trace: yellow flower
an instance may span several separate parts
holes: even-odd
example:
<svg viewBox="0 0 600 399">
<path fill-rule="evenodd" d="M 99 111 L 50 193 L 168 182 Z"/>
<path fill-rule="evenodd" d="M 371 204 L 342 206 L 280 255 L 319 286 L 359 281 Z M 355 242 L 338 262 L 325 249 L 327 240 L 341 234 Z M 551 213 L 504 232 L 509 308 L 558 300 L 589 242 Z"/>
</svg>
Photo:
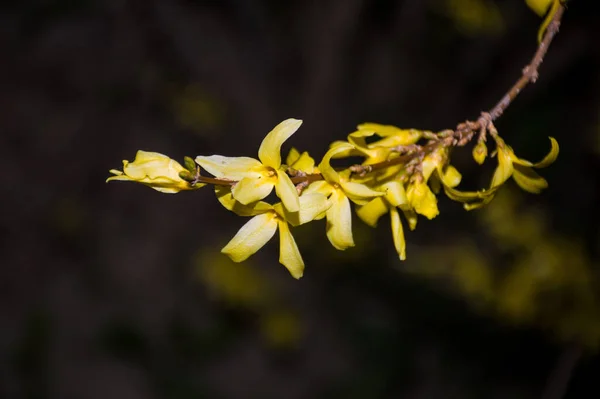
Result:
<svg viewBox="0 0 600 399">
<path fill-rule="evenodd" d="M 348 135 L 348 142 L 353 145 L 356 152 L 366 157 L 364 164 L 367 165 L 373 164 L 388 160 L 395 152 L 394 147 L 411 145 L 416 143 L 422 138 L 423 132 L 415 129 L 401 129 L 395 126 L 372 123 L 365 123 L 357 126 L 358 130 Z M 366 139 L 375 135 L 382 138 L 371 143 L 367 143 Z"/>
<path fill-rule="evenodd" d="M 297 191 L 290 178 L 282 167 L 280 151 L 282 145 L 302 124 L 302 120 L 287 119 L 276 126 L 263 140 L 258 152 L 258 160 L 247 157 L 228 157 L 217 155 L 196 157 L 196 162 L 215 177 L 228 180 L 237 181 L 232 190 L 233 197 L 242 204 L 246 205 L 265 198 L 275 189 L 277 195 L 289 212 L 295 212 L 299 211 L 299 199 Z"/>
<path fill-rule="evenodd" d="M 496 138 L 497 148 L 498 166 L 493 176 L 491 186 L 492 188 L 503 184 L 508 178 L 512 176 L 516 183 L 523 189 L 532 193 L 539 193 L 548 186 L 546 180 L 537 174 L 532 168 L 543 168 L 548 166 L 556 160 L 559 152 L 559 147 L 557 142 L 554 138 L 550 137 L 551 145 L 551 150 L 542 161 L 535 164 L 517 157 L 510 146 L 506 145 L 500 137 Z"/>
<path fill-rule="evenodd" d="M 139 150 L 136 155 L 134 162 L 123 160 L 123 172 L 115 169 L 109 171 L 116 176 L 108 177 L 107 182 L 117 180 L 138 182 L 146 185 L 158 191 L 165 193 L 176 193 L 183 190 L 192 190 L 204 186 L 204 184 L 196 184 L 193 186 L 187 181 L 181 178 L 180 174 L 187 171 L 183 166 L 174 160 L 162 154 L 154 152 L 148 152 Z"/>
<path fill-rule="evenodd" d="M 340 142 L 326 153 L 318 167 L 325 180 L 311 183 L 304 193 L 317 192 L 326 195 L 331 203 L 331 207 L 327 209 L 325 215 L 327 219 L 326 234 L 331 244 L 338 250 L 344 250 L 354 245 L 352 230 L 352 217 L 350 204 L 350 200 L 358 204 L 365 204 L 375 197 L 384 195 L 384 192 L 375 191 L 363 184 L 350 181 L 350 172 L 346 171 L 338 173 L 330 164 L 331 159 L 340 153 L 348 152 L 354 148 L 351 144 Z M 323 216 L 319 215 L 317 219 Z"/>
<path fill-rule="evenodd" d="M 241 216 L 253 216 L 237 233 L 221 251 L 228 256 L 235 262 L 242 262 L 262 248 L 274 235 L 277 230 L 279 231 L 280 243 L 280 256 L 279 261 L 287 268 L 294 278 L 298 279 L 303 276 L 304 263 L 294 239 L 290 231 L 289 224 L 295 226 L 303 224 L 315 219 L 320 214 L 324 213 L 331 205 L 325 196 L 319 193 L 303 194 L 299 199 L 300 206 L 298 212 L 291 213 L 280 203 L 272 205 L 262 201 L 258 201 L 247 205 L 242 204 L 234 198 L 230 189 L 225 187 L 216 187 L 217 196 L 222 205 Z"/>
<path fill-rule="evenodd" d="M 406 259 L 406 246 L 403 228 L 400 216 L 399 210 L 408 211 L 408 201 L 404 187 L 399 181 L 390 181 L 377 188 L 385 192 L 385 196 L 378 197 L 374 198 L 366 204 L 358 207 L 356 211 L 358 216 L 371 227 L 376 227 L 378 221 L 380 217 L 389 212 L 390 216 L 392 235 L 395 248 L 401 261 Z M 405 213 L 407 220 L 409 216 Z"/>
<path fill-rule="evenodd" d="M 429 219 L 435 218 L 439 213 L 437 203 L 437 199 L 429 187 L 426 182 L 414 182 L 409 185 L 406 191 L 408 201 L 410 205 L 417 213 L 427 217 Z"/>
<path fill-rule="evenodd" d="M 300 153 L 296 148 L 292 148 L 289 153 L 286 159 L 286 164 L 291 168 L 297 171 L 307 174 L 315 174 L 321 172 L 315 166 L 315 162 L 313 158 L 306 152 Z"/>
<path fill-rule="evenodd" d="M 452 187 L 456 186 L 460 182 L 461 176 L 455 168 L 450 165 L 446 165 L 448 149 L 441 147 L 428 155 L 422 160 L 421 167 L 422 181 L 417 180 L 409 184 L 406 193 L 409 206 L 417 213 L 432 219 L 439 214 L 437 203 L 437 199 L 434 193 L 429 187 L 428 182 L 432 184 L 435 192 L 439 192 L 439 183 Z"/>
</svg>

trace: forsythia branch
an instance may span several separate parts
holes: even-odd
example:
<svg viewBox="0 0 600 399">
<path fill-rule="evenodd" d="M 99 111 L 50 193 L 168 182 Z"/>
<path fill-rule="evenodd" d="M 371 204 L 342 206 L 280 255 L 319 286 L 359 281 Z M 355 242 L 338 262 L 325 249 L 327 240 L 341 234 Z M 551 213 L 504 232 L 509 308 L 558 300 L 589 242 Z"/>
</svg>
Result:
<svg viewBox="0 0 600 399">
<path fill-rule="evenodd" d="M 355 204 L 356 214 L 367 224 L 374 227 L 383 215 L 389 215 L 393 242 L 401 261 L 407 256 L 402 218 L 413 231 L 419 214 L 431 220 L 439 214 L 436 195 L 443 189 L 450 199 L 464 203 L 465 210 L 475 209 L 490 202 L 500 186 L 512 177 L 522 189 L 536 194 L 547 187 L 547 182 L 533 170 L 550 165 L 558 155 L 558 143 L 551 137 L 551 151 L 541 162 L 534 163 L 518 158 L 497 132 L 494 121 L 501 116 L 524 87 L 537 80 L 539 68 L 559 27 L 565 8 L 559 0 L 544 0 L 546 8 L 551 6 L 546 23 L 542 24 L 543 37 L 531 61 L 523 70 L 522 75 L 497 104 L 488 112 L 482 112 L 477 120 L 460 123 L 455 128 L 436 132 L 370 123 L 362 124 L 343 141 L 334 141 L 318 164 L 308 153 L 292 149 L 284 161 L 281 156 L 281 147 L 299 128 L 303 121 L 289 118 L 275 127 L 264 139 L 258 151 L 258 159 L 248 157 L 198 156 L 194 159 L 185 156 L 184 166 L 160 153 L 138 151 L 134 162 L 123 161 L 123 171 L 111 170 L 112 175 L 106 181 L 121 180 L 139 182 L 166 194 L 213 185 L 218 201 L 227 209 L 241 216 L 251 218 L 221 251 L 239 263 L 256 252 L 278 232 L 280 241 L 280 261 L 296 279 L 302 276 L 305 265 L 289 228 L 317 220 L 326 219 L 326 235 L 333 247 L 343 250 L 353 246 L 351 203 Z M 464 192 L 457 189 L 462 176 L 450 163 L 451 148 L 464 146 L 477 137 L 472 158 L 481 165 L 488 156 L 487 136 L 496 143 L 492 156 L 497 156 L 498 164 L 489 187 L 476 192 Z M 357 156 L 363 158 L 363 163 L 345 168 L 336 168 L 331 165 L 332 160 Z M 273 204 L 263 201 L 274 190 L 280 202 Z"/>
</svg>

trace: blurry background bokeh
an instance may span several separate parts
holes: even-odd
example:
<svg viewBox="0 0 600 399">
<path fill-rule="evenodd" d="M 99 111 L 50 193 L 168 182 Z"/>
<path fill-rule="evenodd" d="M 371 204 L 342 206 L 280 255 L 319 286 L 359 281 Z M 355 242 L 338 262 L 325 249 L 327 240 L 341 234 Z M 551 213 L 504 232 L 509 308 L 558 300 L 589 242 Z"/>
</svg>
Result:
<svg viewBox="0 0 600 399">
<path fill-rule="evenodd" d="M 489 207 L 473 213 L 442 197 L 440 216 L 431 222 L 422 218 L 415 232 L 407 232 L 408 259 L 401 263 L 394 251 L 386 219 L 374 230 L 355 219 L 356 248 L 335 252 L 324 236 L 324 223 L 313 223 L 293 230 L 307 266 L 304 277 L 296 282 L 279 263 L 276 239 L 245 263 L 235 265 L 218 252 L 245 221 L 221 208 L 210 189 L 167 196 L 137 184 L 104 183 L 109 171 L 140 149 L 160 152 L 180 160 L 186 155 L 254 156 L 264 135 L 281 120 L 291 117 L 304 119 L 302 128 L 287 144 L 321 157 L 330 141 L 344 138 L 361 121 L 437 130 L 448 128 L 491 107 L 514 81 L 535 50 L 539 18 L 520 0 L 332 0 L 326 1 L 200 0 L 11 0 L 0 6 L 0 169 L 1 173 L 0 310 L 0 398 L 414 398 L 559 398 L 568 375 L 572 374 L 566 398 L 599 398 L 600 296 L 600 217 L 596 214 L 600 198 L 600 57 L 598 12 L 593 1 L 572 0 L 557 38 L 541 68 L 539 82 L 527 88 L 496 125 L 501 134 L 524 159 L 539 160 L 549 149 L 548 135 L 557 137 L 562 149 L 557 163 L 541 172 L 551 185 L 542 195 L 525 194 L 509 182 Z M 493 161 L 477 168 L 467 148 L 452 155 L 467 188 L 485 187 L 493 171 Z"/>
</svg>

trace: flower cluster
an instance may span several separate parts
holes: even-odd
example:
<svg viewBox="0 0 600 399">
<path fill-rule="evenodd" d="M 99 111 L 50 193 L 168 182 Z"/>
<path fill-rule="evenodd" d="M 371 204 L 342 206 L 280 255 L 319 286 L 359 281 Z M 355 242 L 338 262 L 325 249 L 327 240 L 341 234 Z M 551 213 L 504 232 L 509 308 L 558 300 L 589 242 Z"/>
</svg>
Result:
<svg viewBox="0 0 600 399">
<path fill-rule="evenodd" d="M 512 177 L 521 188 L 538 194 L 548 183 L 533 170 L 552 164 L 558 154 L 558 143 L 551 137 L 551 152 L 540 162 L 535 164 L 518 158 L 500 136 L 491 122 L 483 117 L 478 123 L 439 133 L 370 123 L 362 124 L 343 141 L 334 141 L 318 164 L 309 154 L 292 148 L 283 162 L 280 148 L 299 128 L 302 121 L 293 118 L 283 121 L 267 134 L 258 150 L 258 159 L 248 157 L 198 156 L 194 160 L 186 157 L 184 166 L 162 154 L 140 151 L 133 162 L 123 161 L 123 171 L 111 170 L 114 175 L 107 180 L 124 180 L 138 182 L 165 193 L 196 189 L 209 184 L 214 185 L 216 197 L 224 207 L 240 216 L 250 218 L 221 251 L 237 262 L 243 261 L 260 249 L 279 231 L 280 261 L 296 279 L 302 276 L 305 265 L 289 228 L 325 218 L 325 234 L 333 247 L 341 251 L 354 246 L 352 227 L 352 203 L 359 218 L 374 228 L 382 216 L 389 215 L 393 242 L 400 259 L 406 259 L 406 245 L 403 225 L 407 224 L 410 230 L 415 229 L 419 215 L 431 220 L 439 214 L 437 196 L 442 190 L 449 198 L 464 203 L 465 209 L 474 209 L 491 201 L 499 187 Z M 487 134 L 495 141 L 495 152 L 498 164 L 489 187 L 480 191 L 466 192 L 457 190 L 462 175 L 450 163 L 451 148 L 466 145 L 477 132 L 480 136 L 473 150 L 474 161 L 482 164 L 488 155 Z M 350 157 L 361 157 L 362 164 L 344 167 L 333 166 L 331 162 Z M 279 202 L 271 203 L 264 200 L 274 191 Z"/>
</svg>

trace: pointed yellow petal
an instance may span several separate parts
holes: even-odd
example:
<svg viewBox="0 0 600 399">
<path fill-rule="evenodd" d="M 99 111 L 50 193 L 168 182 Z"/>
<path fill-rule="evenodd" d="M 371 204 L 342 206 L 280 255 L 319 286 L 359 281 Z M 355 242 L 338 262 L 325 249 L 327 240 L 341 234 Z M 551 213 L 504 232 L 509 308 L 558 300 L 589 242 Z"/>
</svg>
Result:
<svg viewBox="0 0 600 399">
<path fill-rule="evenodd" d="M 277 181 L 275 185 L 276 194 L 281 200 L 286 209 L 291 212 L 297 212 L 299 209 L 299 202 L 298 193 L 296 189 L 289 176 L 284 172 L 280 170 L 277 170 Z"/>
<path fill-rule="evenodd" d="M 326 212 L 327 218 L 327 222 L 326 233 L 329 240 L 334 247 L 339 250 L 344 250 L 350 247 L 354 246 L 352 231 L 352 217 L 350 203 L 348 199 L 341 190 L 335 190 L 332 194 L 330 198 L 332 205 Z"/>
<path fill-rule="evenodd" d="M 514 165 L 514 171 L 512 175 L 515 181 L 523 190 L 536 194 L 540 193 L 544 189 L 548 187 L 547 181 L 536 173 L 532 168 L 524 166 L 518 165 Z"/>
<path fill-rule="evenodd" d="M 537 163 L 533 163 L 516 157 L 513 152 L 511 159 L 512 159 L 513 163 L 521 165 L 526 166 L 537 168 L 543 168 L 547 167 L 553 163 L 557 158 L 559 154 L 559 146 L 557 142 L 553 137 L 549 137 L 551 144 L 551 149 L 549 153 L 545 156 L 543 160 Z"/>
<path fill-rule="evenodd" d="M 316 219 L 319 215 L 323 214 L 331 207 L 332 203 L 328 200 L 326 196 L 320 193 L 305 193 L 299 198 L 300 202 L 300 209 L 298 213 L 298 223 L 303 224 L 311 221 Z"/>
<path fill-rule="evenodd" d="M 180 172 L 185 171 L 185 168 L 177 162 L 161 154 L 155 153 L 161 156 L 155 159 L 150 159 L 148 154 L 156 154 L 154 153 L 145 153 L 144 157 L 141 158 L 145 160 L 141 162 L 138 161 L 139 155 L 136 156 L 136 161 L 130 163 L 124 160 L 123 173 L 129 176 L 136 180 L 140 180 L 146 177 L 153 179 L 164 177 L 170 180 L 182 180 L 179 176 Z"/>
<path fill-rule="evenodd" d="M 407 196 L 409 203 L 414 209 L 418 213 L 430 219 L 432 219 L 438 215 L 439 211 L 437 205 L 437 199 L 431 191 L 426 183 L 415 183 L 410 185 L 407 191 Z"/>
<path fill-rule="evenodd" d="M 359 217 L 362 220 L 368 225 L 372 227 L 376 227 L 379 218 L 389 211 L 390 208 L 387 202 L 382 197 L 378 197 L 373 199 L 365 205 L 360 206 L 356 208 L 356 213 Z"/>
<path fill-rule="evenodd" d="M 351 144 L 343 142 L 339 142 L 339 144 L 331 148 L 327 151 L 318 167 L 326 181 L 333 183 L 340 183 L 340 177 L 339 175 L 330 164 L 331 159 L 337 154 L 353 150 L 355 148 Z"/>
<path fill-rule="evenodd" d="M 410 230 L 415 230 L 417 224 L 418 218 L 416 212 L 413 210 L 404 210 L 403 208 L 403 213 L 408 222 Z"/>
<path fill-rule="evenodd" d="M 167 156 L 163 154 L 156 152 L 152 152 L 140 150 L 138 150 L 135 158 L 134 163 L 141 163 L 150 161 L 161 160 L 159 159 L 166 160 L 171 159 Z"/>
<path fill-rule="evenodd" d="M 245 260 L 250 256 L 255 253 L 267 243 L 273 236 L 277 229 L 277 218 L 275 212 L 269 212 L 254 217 L 247 222 L 221 251 L 222 253 L 226 254 L 235 262 L 240 262 Z"/>
<path fill-rule="evenodd" d="M 398 210 L 396 208 L 392 208 L 390 212 L 391 222 L 391 227 L 393 238 L 395 248 L 399 256 L 400 260 L 406 260 L 406 245 L 404 233 L 402 224 Z"/>
<path fill-rule="evenodd" d="M 261 176 L 260 178 L 250 177 L 246 177 L 237 182 L 233 188 L 232 191 L 233 198 L 245 205 L 258 201 L 268 196 L 272 192 L 274 185 L 274 179 Z"/>
<path fill-rule="evenodd" d="M 463 202 L 475 201 L 481 199 L 492 197 L 498 189 L 498 186 L 491 188 L 492 189 L 470 192 L 464 192 L 445 185 L 444 189 L 447 196 L 454 201 Z"/>
<path fill-rule="evenodd" d="M 314 173 L 315 165 L 315 161 L 306 151 L 299 155 L 299 156 L 294 162 L 288 165 L 297 170 L 307 173 Z"/>
<path fill-rule="evenodd" d="M 303 276 L 304 267 L 304 263 L 296 243 L 290 231 L 288 224 L 282 220 L 278 221 L 279 226 L 280 248 L 280 253 L 279 262 L 287 268 L 290 273 L 294 278 L 299 279 Z"/>
<path fill-rule="evenodd" d="M 286 158 L 286 163 L 289 167 L 290 166 L 297 161 L 300 157 L 300 152 L 294 147 L 292 147 L 289 152 L 287 157 Z"/>
<path fill-rule="evenodd" d="M 281 166 L 281 146 L 290 136 L 296 132 L 302 123 L 302 120 L 292 119 L 287 119 L 279 124 L 270 132 L 267 135 L 262 142 L 258 152 L 258 156 L 262 164 L 277 169 Z"/>
<path fill-rule="evenodd" d="M 369 202 L 372 198 L 385 195 L 385 191 L 376 191 L 370 188 L 365 185 L 360 183 L 350 182 L 342 182 L 341 186 L 345 193 L 347 197 L 357 204 L 363 205 Z"/>
<path fill-rule="evenodd" d="M 447 165 L 443 172 L 440 175 L 442 182 L 445 186 L 451 187 L 455 187 L 459 185 L 461 180 L 462 176 L 455 167 L 451 165 Z"/>
<path fill-rule="evenodd" d="M 408 203 L 408 200 L 406 196 L 406 192 L 403 184 L 397 181 L 391 181 L 383 184 L 381 188 L 385 190 L 385 198 L 392 206 L 397 207 Z"/>
<path fill-rule="evenodd" d="M 217 178 L 224 178 L 237 181 L 245 177 L 253 176 L 257 176 L 258 174 L 256 170 L 260 170 L 262 168 L 262 164 L 257 160 L 249 157 L 227 157 L 219 155 L 213 155 L 211 156 L 197 156 L 195 160 L 202 168 Z"/>
<path fill-rule="evenodd" d="M 512 151 L 502 147 L 499 147 L 497 156 L 498 160 L 498 165 L 492 178 L 491 187 L 496 187 L 501 185 L 512 175 L 513 171 L 513 166 L 511 156 Z"/>
<path fill-rule="evenodd" d="M 401 129 L 392 125 L 384 125 L 373 123 L 365 123 L 358 126 L 359 131 L 371 131 L 376 133 L 382 137 L 393 139 L 393 143 L 383 141 L 377 145 L 384 146 L 388 146 L 388 144 L 396 145 L 408 145 L 416 143 L 422 136 L 422 131 L 415 129 Z"/>
<path fill-rule="evenodd" d="M 273 209 L 272 205 L 262 201 L 255 202 L 245 205 L 234 199 L 231 191 L 231 187 L 225 186 L 215 186 L 215 193 L 219 201 L 224 207 L 240 216 L 255 216 L 269 211 Z"/>
</svg>

